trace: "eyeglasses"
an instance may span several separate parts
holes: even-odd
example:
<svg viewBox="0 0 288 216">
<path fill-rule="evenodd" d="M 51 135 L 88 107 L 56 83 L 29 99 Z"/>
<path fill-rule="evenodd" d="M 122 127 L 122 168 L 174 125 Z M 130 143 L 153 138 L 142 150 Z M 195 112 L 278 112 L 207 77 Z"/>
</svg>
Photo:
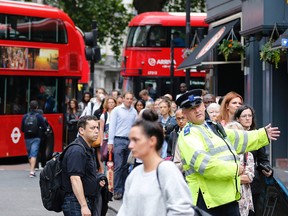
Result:
<svg viewBox="0 0 288 216">
<path fill-rule="evenodd" d="M 247 115 L 240 115 L 241 118 L 252 118 L 254 116 L 250 114 L 245 114 Z"/>
<path fill-rule="evenodd" d="M 176 118 L 176 121 L 180 121 L 183 120 L 181 121 L 187 120 L 183 117 L 181 118 Z"/>
</svg>

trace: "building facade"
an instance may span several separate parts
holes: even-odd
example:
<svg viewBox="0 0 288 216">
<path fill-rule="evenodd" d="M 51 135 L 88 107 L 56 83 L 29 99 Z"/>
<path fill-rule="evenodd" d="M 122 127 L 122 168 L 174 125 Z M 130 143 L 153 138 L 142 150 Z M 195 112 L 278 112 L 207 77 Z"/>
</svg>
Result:
<svg viewBox="0 0 288 216">
<path fill-rule="evenodd" d="M 251 0 L 206 0 L 207 12 L 207 22 L 210 26 L 210 30 L 221 25 L 224 26 L 229 22 L 236 20 L 234 31 L 236 35 L 242 42 L 245 47 L 245 55 L 240 59 L 240 63 L 236 64 L 229 63 L 229 60 L 226 64 L 216 63 L 223 61 L 216 48 L 211 51 L 210 56 L 211 65 L 206 66 L 208 80 L 210 80 L 209 91 L 217 95 L 223 95 L 230 91 L 236 91 L 242 95 L 246 104 L 250 104 L 255 109 L 256 113 L 257 126 L 261 127 L 270 123 L 279 127 L 281 131 L 281 136 L 277 141 L 273 141 L 268 150 L 271 161 L 274 166 L 278 166 L 280 162 L 287 161 L 288 155 L 288 138 L 287 134 L 288 128 L 288 116 L 287 112 L 288 100 L 288 96 L 286 92 L 288 82 L 287 59 L 287 55 L 282 59 L 277 68 L 273 65 L 260 60 L 260 52 L 262 47 L 271 38 L 275 40 L 288 28 L 288 5 L 287 1 Z"/>
</svg>

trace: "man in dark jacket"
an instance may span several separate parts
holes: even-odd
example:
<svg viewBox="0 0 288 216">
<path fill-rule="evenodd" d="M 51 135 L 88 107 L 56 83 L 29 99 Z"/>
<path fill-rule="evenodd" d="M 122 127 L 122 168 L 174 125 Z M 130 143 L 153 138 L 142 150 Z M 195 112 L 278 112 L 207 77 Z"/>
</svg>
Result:
<svg viewBox="0 0 288 216">
<path fill-rule="evenodd" d="M 96 116 L 87 115 L 80 118 L 77 124 L 79 135 L 73 142 L 78 144 L 70 147 L 66 152 L 63 158 L 62 165 L 62 185 L 65 192 L 64 202 L 62 208 L 64 215 L 84 215 L 101 216 L 101 210 L 99 206 L 102 206 L 102 200 L 99 186 L 104 187 L 105 181 L 99 178 L 97 171 L 97 168 L 94 150 L 91 146 L 93 142 L 97 139 L 99 132 L 99 127 Z"/>
<path fill-rule="evenodd" d="M 34 177 L 36 176 L 35 172 L 35 168 L 37 156 L 39 151 L 40 144 L 42 131 L 46 131 L 47 129 L 43 116 L 37 112 L 38 104 L 37 100 L 32 100 L 30 103 L 30 112 L 24 115 L 22 119 L 21 130 L 24 134 L 25 142 L 28 155 L 28 159 L 30 167 L 30 172 L 29 177 L 33 178 Z"/>
</svg>

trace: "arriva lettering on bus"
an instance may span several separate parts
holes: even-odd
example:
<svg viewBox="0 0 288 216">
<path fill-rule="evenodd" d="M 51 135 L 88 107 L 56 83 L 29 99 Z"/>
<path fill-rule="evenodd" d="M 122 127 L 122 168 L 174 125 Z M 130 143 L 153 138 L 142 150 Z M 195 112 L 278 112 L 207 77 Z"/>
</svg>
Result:
<svg viewBox="0 0 288 216">
<path fill-rule="evenodd" d="M 150 58 L 149 57 L 148 62 L 150 66 L 161 65 L 169 65 L 171 64 L 171 60 L 169 59 L 161 59 L 155 60 L 154 58 Z M 174 59 L 174 64 L 176 64 L 176 62 Z"/>
</svg>

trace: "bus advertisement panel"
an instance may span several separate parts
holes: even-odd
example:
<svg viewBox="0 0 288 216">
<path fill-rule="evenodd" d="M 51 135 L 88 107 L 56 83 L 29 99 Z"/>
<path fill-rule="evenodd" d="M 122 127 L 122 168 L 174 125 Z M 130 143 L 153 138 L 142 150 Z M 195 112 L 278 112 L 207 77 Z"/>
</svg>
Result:
<svg viewBox="0 0 288 216">
<path fill-rule="evenodd" d="M 30 48 L 1 46 L 0 49 L 0 53 L 2 57 L 0 60 L 0 69 L 16 69 L 37 70 L 58 70 L 58 65 L 59 51 L 56 49 L 31 48 Z"/>
</svg>

